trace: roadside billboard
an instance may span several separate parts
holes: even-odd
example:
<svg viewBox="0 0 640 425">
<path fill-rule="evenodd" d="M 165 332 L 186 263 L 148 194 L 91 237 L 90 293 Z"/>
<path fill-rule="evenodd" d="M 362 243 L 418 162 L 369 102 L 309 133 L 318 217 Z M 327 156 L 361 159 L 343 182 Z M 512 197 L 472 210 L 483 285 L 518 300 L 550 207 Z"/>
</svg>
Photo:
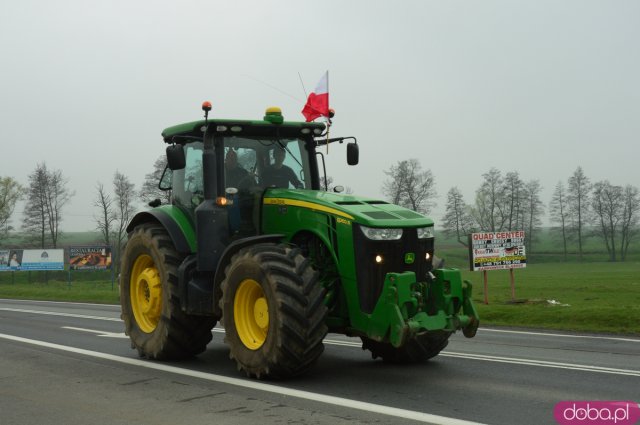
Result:
<svg viewBox="0 0 640 425">
<path fill-rule="evenodd" d="M 104 270 L 111 269 L 112 263 L 112 257 L 111 248 L 107 246 L 77 246 L 69 248 L 69 264 L 71 270 Z"/>
<path fill-rule="evenodd" d="M 12 249 L 10 250 L 0 250 L 0 271 L 27 271 L 32 270 L 36 271 L 43 270 L 64 270 L 64 249 Z"/>
<path fill-rule="evenodd" d="M 522 268 L 526 268 L 525 231 L 506 231 L 504 232 L 493 232 L 473 233 L 469 235 L 469 245 L 470 271 L 477 271 L 507 269 Z"/>
</svg>

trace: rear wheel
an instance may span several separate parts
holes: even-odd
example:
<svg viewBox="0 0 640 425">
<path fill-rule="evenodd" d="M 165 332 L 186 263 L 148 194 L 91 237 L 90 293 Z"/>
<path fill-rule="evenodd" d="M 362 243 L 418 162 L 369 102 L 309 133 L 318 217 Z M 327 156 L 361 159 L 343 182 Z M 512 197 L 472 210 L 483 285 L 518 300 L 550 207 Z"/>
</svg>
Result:
<svg viewBox="0 0 640 425">
<path fill-rule="evenodd" d="M 141 356 L 156 359 L 178 359 L 190 357 L 204 351 L 208 343 L 212 338 L 211 329 L 217 324 L 213 317 L 188 315 L 181 310 L 179 294 L 177 269 L 184 257 L 175 250 L 172 241 L 163 227 L 153 224 L 144 224 L 136 227 L 130 235 L 122 256 L 120 288 L 121 316 L 125 324 L 125 332 L 131 339 L 132 348 L 136 348 Z"/>
<path fill-rule="evenodd" d="M 410 339 L 401 347 L 395 347 L 389 343 L 379 342 L 366 337 L 362 337 L 362 349 L 371 351 L 372 358 L 375 359 L 381 357 L 385 362 L 398 364 L 407 363 L 416 363 L 425 361 L 439 354 L 448 344 L 448 340 L 451 334 L 448 332 L 431 332 L 417 335 Z"/>
<path fill-rule="evenodd" d="M 298 375 L 308 370 L 323 352 L 323 339 L 327 332 L 325 321 L 327 310 L 323 302 L 324 292 L 318 280 L 318 274 L 312 268 L 309 260 L 301 255 L 299 249 L 281 245 L 261 244 L 241 250 L 234 258 L 225 271 L 225 278 L 222 284 L 223 296 L 221 303 L 226 336 L 225 340 L 230 350 L 230 357 L 236 361 L 239 370 L 244 370 L 247 376 L 261 378 L 283 378 Z"/>
</svg>

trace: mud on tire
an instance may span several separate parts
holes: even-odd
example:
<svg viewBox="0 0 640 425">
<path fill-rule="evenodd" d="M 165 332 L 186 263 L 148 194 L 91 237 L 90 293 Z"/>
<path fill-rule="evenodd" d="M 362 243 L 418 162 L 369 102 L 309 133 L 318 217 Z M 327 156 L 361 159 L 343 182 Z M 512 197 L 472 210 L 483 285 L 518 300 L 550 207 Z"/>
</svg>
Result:
<svg viewBox="0 0 640 425">
<path fill-rule="evenodd" d="M 181 310 L 180 305 L 177 270 L 184 256 L 177 252 L 165 229 L 158 224 L 147 224 L 137 225 L 131 233 L 121 259 L 120 296 L 122 312 L 121 316 L 125 325 L 125 333 L 130 337 L 132 348 L 137 349 L 140 356 L 155 359 L 181 359 L 190 357 L 203 352 L 212 338 L 211 330 L 217 322 L 213 317 L 187 315 Z"/>
<path fill-rule="evenodd" d="M 262 378 L 284 378 L 302 374 L 312 366 L 324 350 L 323 339 L 327 332 L 325 321 L 327 309 L 324 303 L 324 290 L 318 280 L 318 274 L 311 266 L 310 260 L 302 256 L 299 249 L 284 245 L 260 244 L 241 250 L 231 261 L 225 272 L 225 278 L 222 284 L 223 296 L 221 302 L 225 332 L 225 340 L 230 350 L 230 357 L 236 361 L 237 367 L 251 377 Z"/>
</svg>

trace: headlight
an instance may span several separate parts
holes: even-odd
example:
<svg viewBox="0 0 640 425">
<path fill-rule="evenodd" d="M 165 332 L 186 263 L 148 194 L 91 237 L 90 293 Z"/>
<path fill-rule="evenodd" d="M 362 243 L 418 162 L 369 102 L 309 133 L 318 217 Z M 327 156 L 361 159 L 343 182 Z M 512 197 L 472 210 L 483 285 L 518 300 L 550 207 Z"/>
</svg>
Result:
<svg viewBox="0 0 640 425">
<path fill-rule="evenodd" d="M 433 238 L 434 236 L 434 229 L 432 226 L 428 227 L 417 228 L 417 235 L 419 239 Z"/>
<path fill-rule="evenodd" d="M 366 237 L 372 240 L 397 240 L 401 239 L 403 233 L 402 229 L 388 228 L 373 228 L 361 226 L 362 231 Z"/>
</svg>

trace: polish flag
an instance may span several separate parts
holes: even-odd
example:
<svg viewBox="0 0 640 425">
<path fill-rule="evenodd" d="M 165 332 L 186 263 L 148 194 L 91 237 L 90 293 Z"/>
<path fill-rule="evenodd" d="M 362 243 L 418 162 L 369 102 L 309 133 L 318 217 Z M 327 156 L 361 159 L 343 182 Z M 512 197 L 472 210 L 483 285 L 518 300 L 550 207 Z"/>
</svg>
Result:
<svg viewBox="0 0 640 425">
<path fill-rule="evenodd" d="M 307 102 L 301 112 L 306 117 L 306 122 L 310 122 L 321 116 L 329 117 L 329 101 L 328 78 L 328 71 L 326 71 L 313 92 L 309 94 Z"/>
</svg>

